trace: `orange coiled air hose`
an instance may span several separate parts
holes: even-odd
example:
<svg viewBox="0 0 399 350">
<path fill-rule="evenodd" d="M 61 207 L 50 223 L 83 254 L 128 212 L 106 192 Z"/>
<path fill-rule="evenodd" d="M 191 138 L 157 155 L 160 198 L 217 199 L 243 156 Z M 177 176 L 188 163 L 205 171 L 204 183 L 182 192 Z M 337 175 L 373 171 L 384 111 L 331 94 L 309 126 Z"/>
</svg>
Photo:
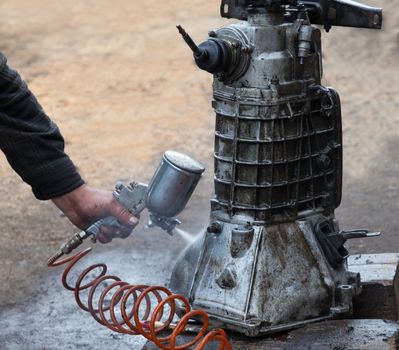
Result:
<svg viewBox="0 0 399 350">
<path fill-rule="evenodd" d="M 218 350 L 232 350 L 231 346 L 224 331 L 220 329 L 208 332 L 209 320 L 207 313 L 201 310 L 192 310 L 187 299 L 181 295 L 173 294 L 165 287 L 154 287 L 143 285 L 132 285 L 122 281 L 117 276 L 107 275 L 107 266 L 103 263 L 91 265 L 81 272 L 73 287 L 67 281 L 69 273 L 76 264 L 90 252 L 92 248 L 88 248 L 78 253 L 61 260 L 50 260 L 47 266 L 52 267 L 68 264 L 62 275 L 62 283 L 65 288 L 74 292 L 75 299 L 80 308 L 90 313 L 97 322 L 116 332 L 133 335 L 142 335 L 163 350 L 182 350 L 193 349 L 198 350 L 205 349 L 206 345 L 213 343 L 219 344 Z M 201 319 L 200 330 L 193 340 L 182 344 L 178 344 L 178 337 L 184 332 L 190 321 Z M 184 314 L 176 323 L 176 306 L 178 302 L 184 310 Z M 94 307 L 95 294 L 100 285 L 105 285 L 98 300 L 98 305 Z M 82 301 L 81 295 L 84 290 L 88 291 L 87 306 Z M 97 269 L 101 270 L 96 277 L 90 277 Z M 92 280 L 84 284 L 85 279 L 93 278 Z M 107 300 L 113 290 L 111 300 Z M 119 304 L 119 316 L 117 314 Z"/>
</svg>

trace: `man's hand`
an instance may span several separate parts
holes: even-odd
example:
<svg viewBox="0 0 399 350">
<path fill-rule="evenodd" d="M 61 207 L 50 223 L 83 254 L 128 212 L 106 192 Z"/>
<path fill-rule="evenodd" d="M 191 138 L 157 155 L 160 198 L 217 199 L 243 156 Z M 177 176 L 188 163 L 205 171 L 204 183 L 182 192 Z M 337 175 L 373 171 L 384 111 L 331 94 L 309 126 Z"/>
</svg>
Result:
<svg viewBox="0 0 399 350">
<path fill-rule="evenodd" d="M 138 218 L 127 211 L 113 196 L 111 192 L 94 189 L 84 185 L 65 195 L 52 199 L 53 203 L 59 208 L 74 225 L 83 230 L 88 227 L 96 221 L 107 216 L 113 216 L 126 227 L 116 230 L 109 227 L 102 226 L 97 239 L 102 243 L 109 243 L 114 237 L 123 238 L 128 237 L 132 230 L 138 223 Z"/>
</svg>

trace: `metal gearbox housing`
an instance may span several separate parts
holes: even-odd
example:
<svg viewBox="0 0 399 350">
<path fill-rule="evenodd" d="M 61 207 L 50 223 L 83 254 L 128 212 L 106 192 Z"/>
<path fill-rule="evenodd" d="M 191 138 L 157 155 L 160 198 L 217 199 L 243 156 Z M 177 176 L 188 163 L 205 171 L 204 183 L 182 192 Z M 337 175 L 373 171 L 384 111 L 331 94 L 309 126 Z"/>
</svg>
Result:
<svg viewBox="0 0 399 350">
<path fill-rule="evenodd" d="M 211 200 L 211 217 L 208 229 L 183 253 L 172 274 L 171 287 L 173 291 L 187 296 L 194 307 L 206 310 L 215 323 L 250 336 L 266 334 L 297 327 L 303 324 L 329 318 L 349 316 L 352 310 L 352 298 L 360 292 L 360 278 L 346 270 L 347 252 L 343 245 L 346 239 L 368 236 L 367 231 L 354 231 L 346 236 L 340 232 L 334 213 L 341 201 L 342 183 L 342 135 L 340 99 L 336 91 L 321 85 L 322 65 L 321 31 L 310 24 L 308 11 L 303 4 L 298 4 L 295 11 L 295 19 L 284 12 L 280 3 L 272 7 L 247 8 L 245 20 L 210 33 L 210 39 L 231 52 L 220 61 L 212 52 L 204 52 L 209 45 L 194 47 L 197 64 L 215 75 L 213 87 L 213 105 L 216 115 L 214 164 L 215 197 Z M 206 63 L 206 58 L 218 64 L 218 70 L 212 71 Z"/>
</svg>

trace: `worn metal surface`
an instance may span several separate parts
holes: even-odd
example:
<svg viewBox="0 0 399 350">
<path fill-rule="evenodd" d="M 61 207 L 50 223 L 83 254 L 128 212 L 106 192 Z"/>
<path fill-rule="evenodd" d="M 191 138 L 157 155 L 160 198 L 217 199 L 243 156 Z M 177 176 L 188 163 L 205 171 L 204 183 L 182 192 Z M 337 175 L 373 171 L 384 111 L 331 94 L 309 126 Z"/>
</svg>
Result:
<svg viewBox="0 0 399 350">
<path fill-rule="evenodd" d="M 334 313 L 349 314 L 351 307 L 352 285 L 348 286 L 348 278 L 344 265 L 336 269 L 332 269 L 320 250 L 313 231 L 314 225 L 322 216 L 316 216 L 288 224 L 283 224 L 266 227 L 224 223 L 220 231 L 204 233 L 183 255 L 182 259 L 175 267 L 170 284 L 172 291 L 186 295 L 192 302 L 194 308 L 205 310 L 218 325 L 252 336 L 303 326 L 303 321 L 308 322 L 331 318 Z M 349 300 L 342 299 L 340 293 L 333 293 L 338 280 L 349 289 L 350 295 Z"/>
<path fill-rule="evenodd" d="M 221 16 L 229 18 L 235 18 L 243 20 L 247 19 L 252 8 L 256 6 L 267 9 L 274 8 L 281 6 L 290 5 L 295 6 L 300 2 L 307 6 L 309 10 L 312 23 L 322 25 L 329 29 L 332 26 L 344 26 L 376 29 L 380 29 L 382 25 L 382 9 L 371 7 L 357 2 L 345 0 L 271 0 L 260 0 L 256 1 L 246 0 L 222 0 L 221 7 Z"/>
<path fill-rule="evenodd" d="M 234 349 L 245 350 L 257 350 L 261 349 L 268 350 L 393 350 L 398 348 L 399 324 L 391 321 L 375 320 L 338 320 L 334 321 L 323 322 L 305 327 L 301 329 L 269 338 L 248 338 L 235 334 L 229 334 L 229 338 Z M 152 350 L 157 348 L 148 343 L 144 346 L 143 350 Z M 213 346 L 206 348 L 210 350 L 218 350 L 217 346 Z M 188 335 L 186 341 L 192 336 Z"/>
<path fill-rule="evenodd" d="M 360 273 L 362 277 L 362 283 L 370 283 L 375 282 L 390 283 L 394 280 L 399 260 L 399 253 L 385 253 L 383 254 L 363 254 L 353 255 L 348 258 L 348 265 L 352 271 Z"/>
<path fill-rule="evenodd" d="M 399 254 L 387 254 L 368 254 L 351 256 L 348 260 L 348 266 L 350 271 L 361 274 L 362 282 L 362 294 L 355 298 L 354 303 L 354 318 L 363 318 L 398 320 L 399 300 L 399 296 L 395 291 L 399 283 L 398 268 Z"/>
<path fill-rule="evenodd" d="M 301 67 L 296 60 L 295 25 L 282 24 L 270 26 L 268 17 L 251 21 L 232 25 L 216 32 L 220 38 L 245 37 L 253 49 L 251 62 L 245 75 L 228 85 L 216 78 L 214 84 L 214 107 L 216 115 L 215 150 L 215 197 L 212 201 L 212 215 L 221 220 L 246 221 L 261 223 L 271 223 L 295 220 L 301 211 L 322 209 L 331 213 L 340 202 L 342 165 L 341 160 L 341 120 L 338 96 L 328 90 L 318 89 L 321 77 L 320 31 L 315 28 L 312 40 L 316 51 L 306 59 L 305 67 Z M 307 79 L 297 79 L 297 69 L 305 69 L 308 73 Z M 329 160 L 325 162 L 320 161 L 325 157 Z"/>
<path fill-rule="evenodd" d="M 371 235 L 366 231 L 340 232 L 333 213 L 341 203 L 342 180 L 342 128 L 340 98 L 335 90 L 322 86 L 322 55 L 320 30 L 311 25 L 311 18 L 315 17 L 314 9 L 294 1 L 222 1 L 222 16 L 246 19 L 211 32 L 208 40 L 197 46 L 184 29 L 178 26 L 179 31 L 192 51 L 198 67 L 214 75 L 213 102 L 216 118 L 214 162 L 215 166 L 215 195 L 211 202 L 211 222 L 206 233 L 184 253 L 173 272 L 170 285 L 172 290 L 187 296 L 194 307 L 205 309 L 216 324 L 252 336 L 256 336 L 293 328 L 322 319 L 341 318 L 352 313 L 352 297 L 360 292 L 360 276 L 346 272 L 346 259 L 349 254 L 344 245 L 347 238 L 357 238 Z M 377 10 L 346 2 L 347 13 L 335 14 L 345 23 L 360 26 L 365 12 L 380 14 Z M 335 2 L 311 1 L 324 16 L 335 6 L 344 6 L 344 2 Z M 283 5 L 290 4 L 290 16 L 285 16 Z"/>
</svg>

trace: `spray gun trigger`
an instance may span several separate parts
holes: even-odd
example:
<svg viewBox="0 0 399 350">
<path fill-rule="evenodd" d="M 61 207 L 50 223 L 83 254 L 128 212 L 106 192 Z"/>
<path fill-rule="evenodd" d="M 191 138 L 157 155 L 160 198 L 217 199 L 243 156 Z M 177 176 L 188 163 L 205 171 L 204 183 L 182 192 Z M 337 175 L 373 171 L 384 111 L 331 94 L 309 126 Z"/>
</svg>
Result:
<svg viewBox="0 0 399 350">
<path fill-rule="evenodd" d="M 181 221 L 175 218 L 170 218 L 160 217 L 154 214 L 150 214 L 150 217 L 147 224 L 147 227 L 153 227 L 157 226 L 166 231 L 169 235 L 173 236 L 173 232 L 176 226 L 181 224 Z"/>
</svg>

